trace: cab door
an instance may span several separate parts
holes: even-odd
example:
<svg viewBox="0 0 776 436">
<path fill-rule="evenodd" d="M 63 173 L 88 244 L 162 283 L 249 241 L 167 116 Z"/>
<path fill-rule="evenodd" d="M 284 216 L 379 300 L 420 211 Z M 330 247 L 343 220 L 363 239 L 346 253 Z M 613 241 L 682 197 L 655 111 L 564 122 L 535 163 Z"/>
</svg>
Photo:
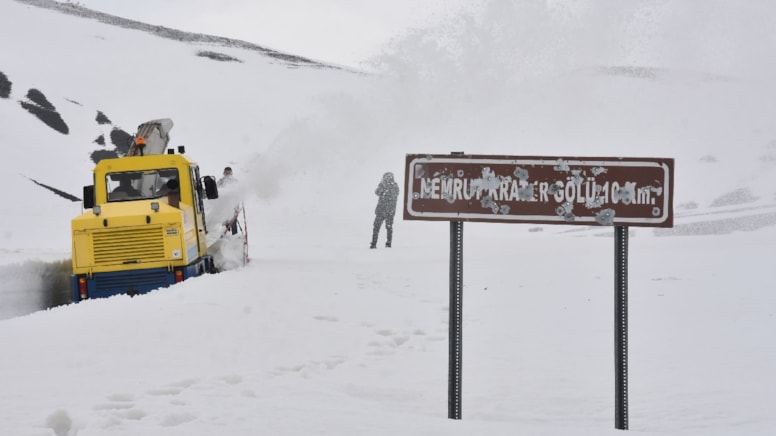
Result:
<svg viewBox="0 0 776 436">
<path fill-rule="evenodd" d="M 190 167 L 190 173 L 193 199 L 192 197 L 192 203 L 194 207 L 195 221 L 197 232 L 199 251 L 198 258 L 207 253 L 207 229 L 205 220 L 204 205 L 202 195 L 202 187 L 201 185 L 198 166 L 194 165 Z"/>
</svg>

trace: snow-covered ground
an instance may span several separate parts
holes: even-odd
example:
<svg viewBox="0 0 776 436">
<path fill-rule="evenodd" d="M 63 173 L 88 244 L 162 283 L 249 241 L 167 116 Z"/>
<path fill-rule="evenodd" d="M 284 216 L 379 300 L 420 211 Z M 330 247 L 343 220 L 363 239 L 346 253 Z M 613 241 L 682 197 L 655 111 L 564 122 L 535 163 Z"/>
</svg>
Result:
<svg viewBox="0 0 776 436">
<path fill-rule="evenodd" d="M 293 64 L 254 51 L 210 43 L 177 41 L 12 1 L 0 3 L 0 71 L 13 84 L 7 99 L 0 94 L 0 168 L 6 176 L 0 225 L 0 429 L 8 435 L 252 435 L 256 434 L 421 435 L 614 435 L 614 248 L 611 228 L 468 223 L 464 224 L 463 420 L 447 420 L 449 224 L 396 220 L 394 248 L 369 250 L 376 186 L 385 170 L 402 174 L 405 154 L 461 151 L 480 154 L 669 157 L 676 158 L 674 229 L 631 228 L 629 281 L 630 327 L 630 431 L 650 435 L 771 435 L 776 427 L 776 347 L 771 337 L 776 325 L 776 297 L 772 269 L 776 229 L 776 61 L 772 61 L 776 8 L 768 2 L 655 3 L 651 2 L 484 2 L 480 12 L 403 36 L 372 61 L 373 74 Z M 142 121 L 172 117 L 172 143 L 184 145 L 206 174 L 219 175 L 225 165 L 233 166 L 238 181 L 211 210 L 225 214 L 237 197 L 245 200 L 252 260 L 250 264 L 143 295 L 66 304 L 71 220 L 82 208 L 32 183 L 30 178 L 80 197 L 82 185 L 91 184 L 92 152 L 113 150 L 109 133 L 115 128 L 131 133 Z M 48 127 L 21 108 L 30 88 L 42 91 L 70 128 L 67 136 Z M 221 53 L 241 61 L 218 61 L 199 52 Z M 112 123 L 97 124 L 98 110 Z M 106 134 L 106 146 L 93 142 Z"/>
</svg>

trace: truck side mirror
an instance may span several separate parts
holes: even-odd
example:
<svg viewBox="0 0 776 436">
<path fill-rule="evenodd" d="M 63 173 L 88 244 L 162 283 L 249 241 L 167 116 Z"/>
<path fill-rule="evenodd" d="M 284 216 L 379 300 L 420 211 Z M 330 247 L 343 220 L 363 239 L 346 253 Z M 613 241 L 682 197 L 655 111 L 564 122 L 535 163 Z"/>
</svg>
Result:
<svg viewBox="0 0 776 436">
<path fill-rule="evenodd" d="M 95 204 L 95 197 L 94 199 L 95 194 L 94 185 L 83 186 L 83 205 L 85 209 L 92 209 Z"/>
<path fill-rule="evenodd" d="M 203 177 L 205 187 L 206 199 L 218 199 L 218 189 L 216 181 L 214 177 L 210 176 Z"/>
</svg>

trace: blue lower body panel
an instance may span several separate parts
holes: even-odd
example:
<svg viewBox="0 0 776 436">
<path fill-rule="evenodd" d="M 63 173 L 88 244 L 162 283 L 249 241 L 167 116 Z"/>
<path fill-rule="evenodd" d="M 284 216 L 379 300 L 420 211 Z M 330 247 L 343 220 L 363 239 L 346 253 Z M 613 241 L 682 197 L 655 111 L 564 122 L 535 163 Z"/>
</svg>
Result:
<svg viewBox="0 0 776 436">
<path fill-rule="evenodd" d="M 191 264 L 171 270 L 165 268 L 145 269 L 113 272 L 99 273 L 94 274 L 90 277 L 85 275 L 71 275 L 71 286 L 73 301 L 77 302 L 83 300 L 79 284 L 79 279 L 85 279 L 86 291 L 86 299 L 103 298 L 123 294 L 134 295 L 146 293 L 156 289 L 166 287 L 176 283 L 176 272 L 180 271 L 181 281 L 189 278 L 198 276 L 204 273 L 214 272 L 212 257 L 207 256 Z"/>
</svg>

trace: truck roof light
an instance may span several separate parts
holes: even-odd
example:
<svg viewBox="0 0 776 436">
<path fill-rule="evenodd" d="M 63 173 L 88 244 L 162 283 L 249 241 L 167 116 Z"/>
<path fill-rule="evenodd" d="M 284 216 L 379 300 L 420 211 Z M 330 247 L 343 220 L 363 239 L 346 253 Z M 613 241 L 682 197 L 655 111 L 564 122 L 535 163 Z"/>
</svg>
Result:
<svg viewBox="0 0 776 436">
<path fill-rule="evenodd" d="M 159 204 L 159 202 L 151 202 L 150 207 L 151 205 L 151 208 L 154 212 L 158 212 L 160 207 Z"/>
<path fill-rule="evenodd" d="M 101 213 L 101 207 L 96 205 L 93 208 L 93 213 L 96 215 L 94 216 L 99 216 Z"/>
</svg>

